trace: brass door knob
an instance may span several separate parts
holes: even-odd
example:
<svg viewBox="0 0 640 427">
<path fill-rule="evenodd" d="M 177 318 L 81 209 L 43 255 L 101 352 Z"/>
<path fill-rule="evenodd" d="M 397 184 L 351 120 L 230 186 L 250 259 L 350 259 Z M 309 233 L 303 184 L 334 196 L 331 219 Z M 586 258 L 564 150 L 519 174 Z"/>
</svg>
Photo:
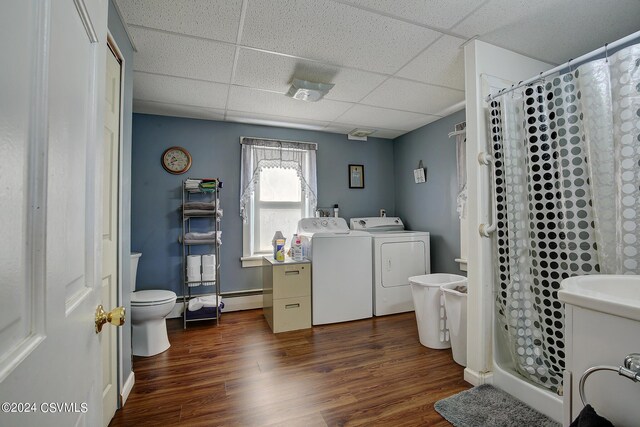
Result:
<svg viewBox="0 0 640 427">
<path fill-rule="evenodd" d="M 121 326 L 125 323 L 126 317 L 126 311 L 124 307 L 118 307 L 114 309 L 107 313 L 104 309 L 102 305 L 98 305 L 95 316 L 95 329 L 96 333 L 100 333 L 104 324 L 108 322 L 115 326 Z"/>
</svg>

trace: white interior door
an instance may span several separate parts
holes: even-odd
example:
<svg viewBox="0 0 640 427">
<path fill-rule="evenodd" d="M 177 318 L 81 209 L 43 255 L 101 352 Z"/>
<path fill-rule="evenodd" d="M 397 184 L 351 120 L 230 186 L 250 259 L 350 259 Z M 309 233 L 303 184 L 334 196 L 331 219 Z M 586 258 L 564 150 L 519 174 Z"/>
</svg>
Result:
<svg viewBox="0 0 640 427">
<path fill-rule="evenodd" d="M 102 141 L 107 0 L 9 0 L 4 2 L 0 16 L 0 48 L 4 57 L 0 77 L 0 149 L 3 161 L 0 170 L 0 317 L 0 402 L 10 402 L 0 410 L 0 425 L 94 426 L 102 423 L 101 376 L 102 365 L 98 337 L 94 329 L 94 314 L 100 295 L 102 189 L 100 185 Z"/>
<path fill-rule="evenodd" d="M 102 270 L 101 303 L 107 310 L 117 306 L 118 272 L 118 197 L 120 114 L 121 74 L 121 63 L 111 49 L 106 49 L 105 115 L 104 121 L 103 175 L 102 184 L 103 188 L 102 223 Z M 108 425 L 117 408 L 118 389 L 117 384 L 117 328 L 106 328 L 100 335 L 103 365 L 102 391 L 103 405 L 103 426 Z"/>
</svg>

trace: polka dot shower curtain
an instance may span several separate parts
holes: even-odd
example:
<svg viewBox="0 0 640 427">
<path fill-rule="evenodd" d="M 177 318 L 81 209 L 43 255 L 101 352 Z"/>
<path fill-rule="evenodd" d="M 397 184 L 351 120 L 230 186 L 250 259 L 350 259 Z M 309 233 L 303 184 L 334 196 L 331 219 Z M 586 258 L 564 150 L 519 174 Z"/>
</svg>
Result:
<svg viewBox="0 0 640 427">
<path fill-rule="evenodd" d="M 505 94 L 491 101 L 489 118 L 495 169 L 494 176 L 497 207 L 497 228 L 494 239 L 496 317 L 508 343 L 509 351 L 517 371 L 526 378 L 562 395 L 562 372 L 565 365 L 564 308 L 556 296 L 561 282 L 566 277 L 589 274 L 640 274 L 640 66 L 640 44 L 619 51 L 607 59 L 593 61 L 569 72 Z"/>
</svg>

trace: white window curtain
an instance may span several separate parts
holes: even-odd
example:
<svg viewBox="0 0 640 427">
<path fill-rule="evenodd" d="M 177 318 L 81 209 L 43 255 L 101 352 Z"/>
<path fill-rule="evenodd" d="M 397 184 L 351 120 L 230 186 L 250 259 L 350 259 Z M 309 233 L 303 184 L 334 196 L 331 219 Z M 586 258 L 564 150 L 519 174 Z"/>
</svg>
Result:
<svg viewBox="0 0 640 427">
<path fill-rule="evenodd" d="M 247 221 L 247 211 L 263 168 L 282 168 L 295 170 L 301 182 L 302 193 L 308 208 L 308 212 L 314 212 L 317 205 L 317 189 L 316 156 L 317 144 L 313 143 L 276 140 L 256 138 L 242 137 L 240 142 L 242 146 L 240 213 L 243 221 Z"/>
</svg>

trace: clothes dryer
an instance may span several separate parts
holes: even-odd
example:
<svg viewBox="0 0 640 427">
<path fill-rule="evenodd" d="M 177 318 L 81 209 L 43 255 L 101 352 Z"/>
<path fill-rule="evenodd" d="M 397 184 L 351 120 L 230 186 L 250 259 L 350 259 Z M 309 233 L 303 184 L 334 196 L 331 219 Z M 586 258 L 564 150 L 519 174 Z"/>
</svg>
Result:
<svg viewBox="0 0 640 427">
<path fill-rule="evenodd" d="M 352 218 L 349 225 L 352 230 L 364 231 L 370 234 L 372 238 L 372 263 L 374 271 L 372 276 L 373 300 L 373 315 L 379 316 L 410 311 L 414 310 L 412 293 L 408 278 L 412 276 L 430 274 L 430 237 L 428 232 L 406 230 L 401 219 L 397 217 L 366 217 L 364 218 Z"/>
<path fill-rule="evenodd" d="M 311 260 L 312 266 L 312 324 L 317 325 L 341 322 L 372 317 L 372 277 L 371 236 L 367 232 L 350 230 L 344 218 L 302 218 L 298 224 L 298 234 L 302 240 L 304 256 Z"/>
</svg>

